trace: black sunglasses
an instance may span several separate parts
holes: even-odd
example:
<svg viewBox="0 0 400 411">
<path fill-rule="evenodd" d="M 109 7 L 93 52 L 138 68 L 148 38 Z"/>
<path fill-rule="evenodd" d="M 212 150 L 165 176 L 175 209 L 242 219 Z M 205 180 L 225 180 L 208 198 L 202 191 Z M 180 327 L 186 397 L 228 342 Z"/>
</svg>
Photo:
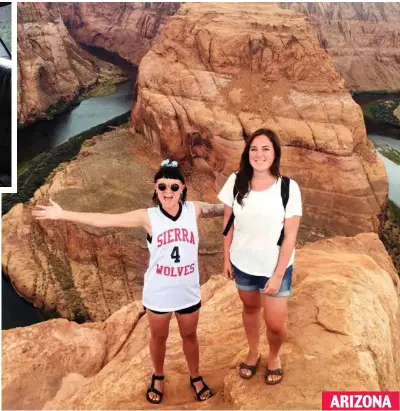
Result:
<svg viewBox="0 0 400 411">
<path fill-rule="evenodd" d="M 165 183 L 159 183 L 158 185 L 158 189 L 161 191 L 165 191 L 167 188 L 168 187 L 174 192 L 176 192 L 180 189 L 180 185 L 175 183 L 169 186 L 169 185 L 167 186 Z"/>
</svg>

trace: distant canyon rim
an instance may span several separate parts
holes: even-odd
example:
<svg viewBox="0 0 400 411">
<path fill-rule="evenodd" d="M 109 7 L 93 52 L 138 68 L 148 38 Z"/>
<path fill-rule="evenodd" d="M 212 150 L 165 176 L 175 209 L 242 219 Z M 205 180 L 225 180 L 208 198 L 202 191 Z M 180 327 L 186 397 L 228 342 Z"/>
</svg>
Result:
<svg viewBox="0 0 400 411">
<path fill-rule="evenodd" d="M 366 134 L 361 108 L 353 100 L 349 90 L 400 90 L 398 51 L 400 3 L 311 3 L 251 4 L 103 3 L 101 8 L 95 3 L 18 3 L 18 112 L 21 123 L 33 121 L 60 101 L 72 101 L 111 69 L 82 51 L 77 42 L 105 48 L 138 65 L 137 98 L 129 123 L 85 142 L 75 159 L 60 164 L 27 202 L 16 204 L 3 218 L 2 266 L 20 294 L 37 306 L 58 312 L 63 318 L 3 332 L 2 402 L 6 409 L 147 409 L 144 394 L 151 371 L 147 344 L 148 326 L 140 300 L 148 254 L 143 230 L 101 229 L 76 224 L 34 220 L 30 214 L 35 204 L 47 202 L 50 196 L 68 210 L 117 213 L 150 206 L 152 179 L 162 158 L 177 158 L 188 172 L 189 198 L 215 202 L 217 192 L 229 174 L 237 167 L 245 138 L 258 127 L 267 126 L 278 132 L 283 143 L 282 171 L 301 185 L 304 207 L 303 227 L 309 236 L 297 251 L 293 294 L 289 300 L 288 337 L 281 355 L 286 379 L 271 391 L 264 385 L 262 372 L 249 382 L 237 377 L 237 366 L 247 352 L 241 317 L 241 304 L 233 283 L 221 277 L 221 219 L 200 220 L 200 265 L 203 307 L 199 328 L 205 377 L 217 395 L 205 403 L 193 403 L 176 323 L 172 322 L 166 365 L 167 384 L 163 406 L 167 409 L 191 408 L 212 409 L 321 409 L 321 391 L 334 390 L 397 391 L 400 387 L 400 281 L 390 258 L 378 236 L 389 191 L 386 172 Z M 268 352 L 263 331 L 261 368 L 265 369 Z M 321 231 L 335 237 L 315 241 Z"/>
</svg>

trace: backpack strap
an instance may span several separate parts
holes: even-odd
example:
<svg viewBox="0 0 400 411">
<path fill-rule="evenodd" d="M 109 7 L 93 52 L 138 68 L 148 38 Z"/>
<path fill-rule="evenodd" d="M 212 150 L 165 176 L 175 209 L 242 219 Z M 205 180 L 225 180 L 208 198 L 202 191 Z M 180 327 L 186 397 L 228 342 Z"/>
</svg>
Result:
<svg viewBox="0 0 400 411">
<path fill-rule="evenodd" d="M 290 179 L 290 178 L 286 176 L 282 176 L 281 190 L 281 194 L 282 202 L 285 212 L 286 211 L 286 207 L 289 199 Z M 232 213 L 225 228 L 222 235 L 226 236 L 228 233 L 234 221 L 235 216 L 234 215 L 233 211 L 232 209 Z M 283 227 L 278 241 L 276 245 L 281 246 L 284 238 L 284 227 Z M 238 192 L 238 191 L 235 184 L 233 191 L 234 198 L 234 200 L 236 196 Z"/>
<path fill-rule="evenodd" d="M 233 208 L 233 204 L 232 205 L 232 213 L 223 232 L 223 235 L 226 236 L 230 230 L 231 227 L 234 221 L 235 215 L 234 217 Z M 237 188 L 236 187 L 236 181 L 233 190 L 233 203 L 238 192 Z"/>
<path fill-rule="evenodd" d="M 290 177 L 282 176 L 281 189 L 281 193 L 282 203 L 285 211 L 286 211 L 286 207 L 289 199 Z M 276 245 L 281 246 L 283 242 L 284 236 L 284 227 L 283 227 L 278 241 Z"/>
</svg>

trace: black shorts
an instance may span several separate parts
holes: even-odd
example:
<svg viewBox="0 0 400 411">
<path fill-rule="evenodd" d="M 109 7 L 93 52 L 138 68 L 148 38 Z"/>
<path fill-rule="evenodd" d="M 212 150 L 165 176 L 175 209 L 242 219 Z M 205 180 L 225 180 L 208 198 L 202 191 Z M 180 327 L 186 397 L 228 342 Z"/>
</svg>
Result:
<svg viewBox="0 0 400 411">
<path fill-rule="evenodd" d="M 179 310 L 175 311 L 175 313 L 182 314 L 190 314 L 195 312 L 200 309 L 201 305 L 201 300 L 200 302 L 196 304 L 186 308 Z M 166 314 L 169 312 L 162 312 L 149 309 L 143 306 L 145 310 L 147 309 L 153 313 L 158 314 Z"/>
</svg>

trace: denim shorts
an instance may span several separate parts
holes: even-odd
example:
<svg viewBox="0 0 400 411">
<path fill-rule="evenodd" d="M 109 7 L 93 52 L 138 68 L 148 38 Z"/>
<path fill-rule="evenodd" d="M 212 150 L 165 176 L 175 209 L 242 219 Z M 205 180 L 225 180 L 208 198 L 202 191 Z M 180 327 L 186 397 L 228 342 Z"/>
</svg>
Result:
<svg viewBox="0 0 400 411">
<path fill-rule="evenodd" d="M 261 292 L 264 288 L 270 277 L 258 276 L 247 274 L 242 271 L 233 265 L 232 265 L 235 277 L 236 287 L 241 290 L 246 291 L 255 291 L 257 290 Z M 286 270 L 284 275 L 282 281 L 280 289 L 278 293 L 270 296 L 277 297 L 286 297 L 290 295 L 291 291 L 292 275 L 293 269 L 293 265 L 290 265 Z"/>
</svg>

